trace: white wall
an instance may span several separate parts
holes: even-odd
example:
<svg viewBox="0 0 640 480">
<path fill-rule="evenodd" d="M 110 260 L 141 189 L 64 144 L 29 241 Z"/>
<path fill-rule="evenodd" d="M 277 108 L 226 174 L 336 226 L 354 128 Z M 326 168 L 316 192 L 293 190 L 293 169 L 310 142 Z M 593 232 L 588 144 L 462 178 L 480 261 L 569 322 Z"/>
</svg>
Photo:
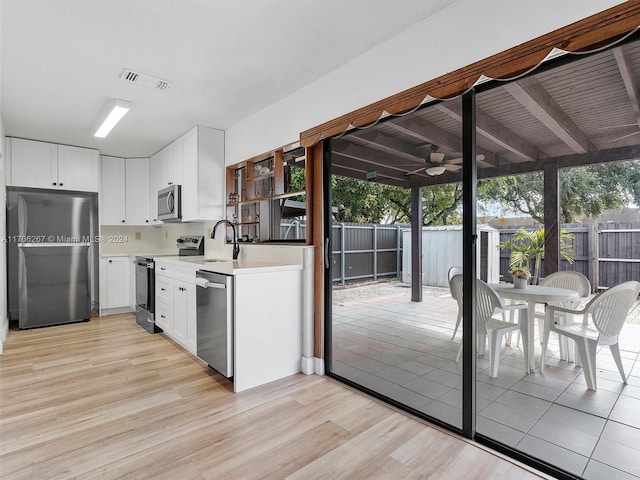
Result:
<svg viewBox="0 0 640 480">
<path fill-rule="evenodd" d="M 491 2 L 480 2 L 476 0 L 460 0 L 316 81 L 226 130 L 226 164 L 230 165 L 297 140 L 300 132 L 364 106 L 557 29 L 623 2 L 611 0 L 594 0 L 558 2 L 554 0 L 495 0 Z M 304 68 L 305 59 L 301 59 L 300 68 Z M 281 72 L 292 75 L 296 72 Z"/>
</svg>

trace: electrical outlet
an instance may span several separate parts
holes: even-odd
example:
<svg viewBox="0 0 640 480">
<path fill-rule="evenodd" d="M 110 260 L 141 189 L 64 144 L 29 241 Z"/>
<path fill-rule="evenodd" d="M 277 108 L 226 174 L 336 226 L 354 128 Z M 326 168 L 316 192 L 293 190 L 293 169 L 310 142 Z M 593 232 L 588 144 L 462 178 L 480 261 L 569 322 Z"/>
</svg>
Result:
<svg viewBox="0 0 640 480">
<path fill-rule="evenodd" d="M 141 240 L 141 232 L 135 232 L 135 240 Z"/>
<path fill-rule="evenodd" d="M 165 231 L 165 239 L 168 239 L 168 231 Z"/>
</svg>

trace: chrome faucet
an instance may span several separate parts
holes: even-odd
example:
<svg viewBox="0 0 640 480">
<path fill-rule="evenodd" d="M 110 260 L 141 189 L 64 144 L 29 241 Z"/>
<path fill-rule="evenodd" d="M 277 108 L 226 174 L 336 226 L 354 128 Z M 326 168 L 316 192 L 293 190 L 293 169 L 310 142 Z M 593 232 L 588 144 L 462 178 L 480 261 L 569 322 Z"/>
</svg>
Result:
<svg viewBox="0 0 640 480">
<path fill-rule="evenodd" d="M 231 226 L 233 231 L 233 257 L 232 255 L 233 260 L 237 260 L 239 253 L 240 249 L 238 241 L 237 232 L 234 224 L 228 220 L 224 219 L 217 222 L 214 227 L 211 234 L 211 238 L 214 239 L 216 230 L 219 225 L 225 223 Z"/>
</svg>

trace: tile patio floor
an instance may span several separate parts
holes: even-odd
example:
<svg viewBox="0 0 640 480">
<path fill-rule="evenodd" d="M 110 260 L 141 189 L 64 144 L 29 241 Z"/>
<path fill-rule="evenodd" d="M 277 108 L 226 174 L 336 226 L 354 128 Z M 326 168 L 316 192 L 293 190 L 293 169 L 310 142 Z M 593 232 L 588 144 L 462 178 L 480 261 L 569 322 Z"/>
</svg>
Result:
<svg viewBox="0 0 640 480">
<path fill-rule="evenodd" d="M 510 346 L 503 345 L 498 378 L 492 379 L 488 373 L 488 360 L 478 356 L 477 389 L 477 431 L 587 479 L 640 479 L 640 324 L 628 323 L 624 327 L 620 346 L 625 372 L 630 375 L 627 386 L 623 385 L 607 346 L 600 350 L 597 359 L 598 391 L 587 391 L 581 368 L 559 359 L 557 337 L 552 334 L 544 373 L 525 374 L 523 353 L 514 336 Z M 385 288 L 382 294 L 355 296 L 334 290 L 333 311 L 333 372 L 366 387 L 457 427 L 461 427 L 461 364 L 455 362 L 461 336 L 460 330 L 455 341 L 451 340 L 458 307 L 446 289 L 425 288 L 422 303 L 410 302 L 410 290 L 398 284 L 397 293 L 391 288 Z M 540 345 L 536 339 L 536 362 L 539 363 Z M 640 317 L 640 305 L 631 313 Z"/>
</svg>

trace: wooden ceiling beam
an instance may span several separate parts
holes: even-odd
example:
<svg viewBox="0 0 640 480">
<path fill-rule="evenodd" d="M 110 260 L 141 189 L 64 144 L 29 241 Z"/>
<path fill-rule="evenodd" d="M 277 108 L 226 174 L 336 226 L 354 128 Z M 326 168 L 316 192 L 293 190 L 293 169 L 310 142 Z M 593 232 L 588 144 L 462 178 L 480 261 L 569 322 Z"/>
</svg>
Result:
<svg viewBox="0 0 640 480">
<path fill-rule="evenodd" d="M 476 128 L 477 132 L 493 142 L 500 147 L 513 153 L 527 161 L 533 162 L 538 160 L 543 157 L 537 147 L 519 136 L 502 124 L 481 110 L 476 108 Z M 444 113 L 462 123 L 462 109 L 460 104 L 453 104 L 441 103 L 436 105 L 432 108 L 437 108 Z"/>
<path fill-rule="evenodd" d="M 398 177 L 408 172 L 416 169 L 414 167 L 398 166 L 403 164 L 404 159 L 392 156 L 366 147 L 341 140 L 335 140 L 332 144 L 332 154 L 351 159 L 364 162 L 378 167 L 387 168 L 396 172 L 399 172 Z M 426 163 L 423 165 L 426 167 Z"/>
<path fill-rule="evenodd" d="M 542 123 L 556 136 L 576 153 L 586 153 L 595 149 L 589 139 L 534 77 L 528 77 L 517 81 L 505 83 L 503 87 L 506 91 L 532 114 L 536 119 Z"/>
<path fill-rule="evenodd" d="M 386 165 L 375 163 L 333 150 L 332 151 L 332 166 L 338 166 L 360 171 L 366 174 L 368 170 L 373 169 L 376 171 L 376 175 L 401 181 L 406 182 L 408 178 L 405 173 L 396 169 L 390 168 Z"/>
<path fill-rule="evenodd" d="M 403 133 L 416 139 L 434 145 L 448 149 L 454 152 L 462 152 L 462 142 L 460 137 L 430 123 L 418 118 L 408 118 L 400 121 L 387 121 L 385 125 L 393 128 L 397 131 Z M 476 153 L 484 155 L 484 160 L 478 160 L 478 163 L 485 166 L 492 167 L 499 165 L 500 161 L 494 153 L 484 149 L 478 148 Z"/>
<path fill-rule="evenodd" d="M 576 154 L 540 160 L 536 162 L 525 162 L 493 168 L 478 169 L 478 179 L 484 179 L 505 176 L 510 176 L 543 171 L 545 164 L 551 162 L 557 162 L 559 168 L 567 168 L 580 167 L 603 164 L 611 162 L 640 160 L 640 145 L 628 146 L 589 152 L 582 154 Z"/>
<path fill-rule="evenodd" d="M 366 176 L 366 172 L 363 172 L 357 169 L 342 165 L 332 165 L 331 172 L 332 174 L 350 178 L 354 178 L 360 180 L 367 180 Z M 381 174 L 378 174 L 376 178 L 375 182 L 402 188 L 410 188 L 411 186 L 407 180 L 401 180 Z"/>
<path fill-rule="evenodd" d="M 425 162 L 426 152 L 420 151 L 420 149 L 402 140 L 380 132 L 374 131 L 368 131 L 351 134 L 372 148 L 384 152 L 406 159 L 415 163 L 417 168 Z"/>
<path fill-rule="evenodd" d="M 634 113 L 636 117 L 636 121 L 639 127 L 640 125 L 640 101 L 637 86 L 637 79 L 632 66 L 627 47 L 626 44 L 613 49 L 613 54 L 615 59 Z"/>
</svg>

